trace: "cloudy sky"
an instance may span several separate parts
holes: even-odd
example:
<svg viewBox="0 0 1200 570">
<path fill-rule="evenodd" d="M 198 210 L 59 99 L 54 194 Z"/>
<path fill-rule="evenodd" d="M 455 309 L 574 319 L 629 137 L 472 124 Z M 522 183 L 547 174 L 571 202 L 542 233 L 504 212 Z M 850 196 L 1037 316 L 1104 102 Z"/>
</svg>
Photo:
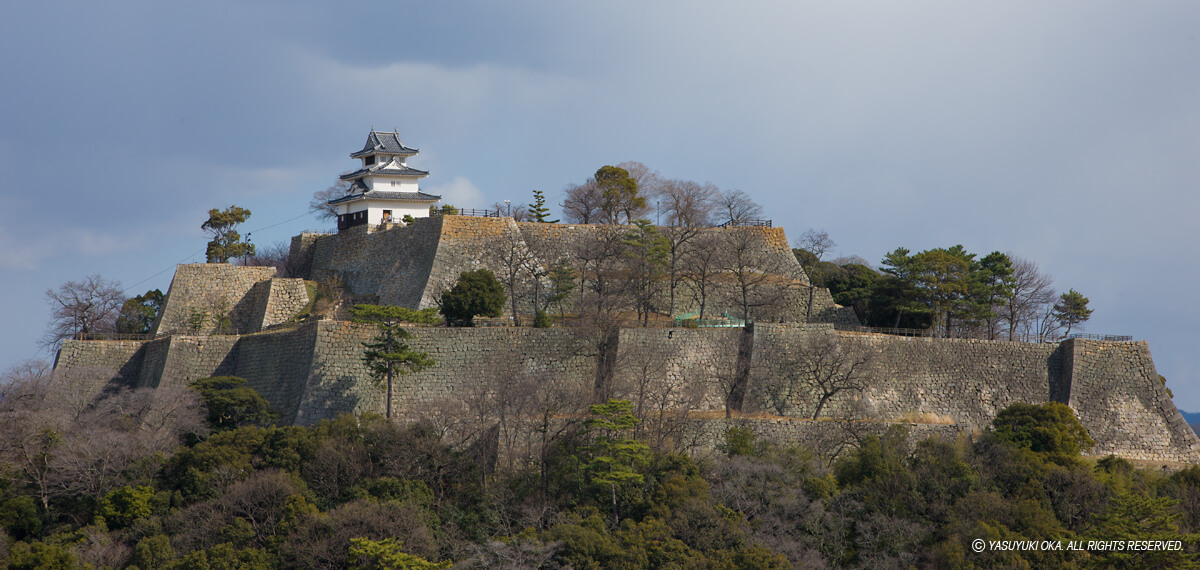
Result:
<svg viewBox="0 0 1200 570">
<path fill-rule="evenodd" d="M 306 212 L 308 200 L 348 168 L 370 129 L 398 129 L 406 143 L 422 150 L 410 163 L 431 172 L 423 187 L 465 208 L 529 200 L 533 189 L 544 190 L 556 205 L 566 184 L 580 182 L 602 165 L 637 160 L 666 175 L 745 190 L 794 238 L 808 228 L 826 229 L 840 245 L 833 255 L 858 255 L 874 262 L 898 246 L 918 250 L 962 244 L 972 252 L 1008 251 L 1037 262 L 1061 290 L 1075 288 L 1090 298 L 1095 314 L 1084 330 L 1146 339 L 1182 409 L 1200 411 L 1200 310 L 1192 292 L 1200 278 L 1196 224 L 1200 208 L 1200 4 L 1191 1 L 967 2 L 639 2 L 359 2 L 344 7 L 300 2 L 115 2 L 22 2 L 7 6 L 0 27 L 0 163 L 5 207 L 0 222 L 0 300 L 7 319 L 0 336 L 0 369 L 35 355 L 48 315 L 45 290 L 94 273 L 119 282 L 133 295 L 169 285 L 175 263 L 203 261 L 205 210 L 237 204 L 255 212 L 245 227 L 259 246 L 286 240 L 303 229 L 327 227 Z"/>
</svg>

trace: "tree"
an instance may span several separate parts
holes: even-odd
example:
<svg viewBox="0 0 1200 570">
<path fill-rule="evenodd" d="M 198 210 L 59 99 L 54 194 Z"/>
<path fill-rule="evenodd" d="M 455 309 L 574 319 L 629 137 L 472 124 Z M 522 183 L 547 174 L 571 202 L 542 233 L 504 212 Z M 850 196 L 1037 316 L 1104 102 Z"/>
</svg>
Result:
<svg viewBox="0 0 1200 570">
<path fill-rule="evenodd" d="M 798 257 L 807 276 L 809 285 L 809 290 L 805 321 L 810 323 L 815 291 L 821 269 L 821 257 L 837 245 L 824 230 L 809 229 L 801 235 L 797 243 L 797 247 L 810 255 Z"/>
<path fill-rule="evenodd" d="M 294 268 L 289 267 L 290 245 L 282 241 L 278 241 L 269 246 L 263 247 L 256 247 L 256 251 L 252 254 L 239 259 L 237 264 L 243 266 L 275 267 L 279 277 L 292 277 Z"/>
<path fill-rule="evenodd" d="M 266 426 L 273 424 L 278 418 L 278 414 L 271 408 L 269 403 L 255 390 L 247 385 L 246 379 L 232 376 L 203 378 L 188 385 L 199 394 L 208 411 L 207 421 L 214 432 L 224 431 L 247 425 Z"/>
<path fill-rule="evenodd" d="M 690 180 L 666 180 L 659 183 L 655 196 L 660 202 L 660 211 L 666 226 L 692 228 L 706 227 L 713 214 L 720 192 L 716 186 L 710 183 L 701 184 Z"/>
<path fill-rule="evenodd" d="M 698 310 L 698 323 L 705 318 L 709 298 L 715 291 L 716 287 L 715 280 L 716 276 L 720 274 L 723 262 L 723 236 L 711 231 L 698 234 L 692 247 L 687 249 L 682 261 L 682 274 L 689 284 L 692 296 Z"/>
<path fill-rule="evenodd" d="M 992 422 L 994 435 L 1000 440 L 1035 452 L 1060 454 L 1074 456 L 1085 450 L 1090 449 L 1095 443 L 1069 406 L 1056 402 L 1049 402 L 1039 405 L 1016 402 L 1000 411 Z"/>
<path fill-rule="evenodd" d="M 606 222 L 612 224 L 631 223 L 646 210 L 646 199 L 639 192 L 637 181 L 623 168 L 607 165 L 596 171 L 594 178 L 602 196 L 601 209 Z"/>
<path fill-rule="evenodd" d="M 565 303 L 576 288 L 576 280 L 578 273 L 572 266 L 568 258 L 562 258 L 551 267 L 548 276 L 550 283 L 550 290 L 547 300 L 547 306 L 554 304 L 559 307 L 560 318 L 565 318 Z"/>
<path fill-rule="evenodd" d="M 631 401 L 611 399 L 605 403 L 590 406 L 593 417 L 585 423 L 593 435 L 590 457 L 585 469 L 591 482 L 609 487 L 614 528 L 618 526 L 618 518 L 616 490 L 618 486 L 642 482 L 644 476 L 635 469 L 647 462 L 649 451 L 647 446 L 627 436 L 639 422 L 633 414 Z"/>
<path fill-rule="evenodd" d="M 675 315 L 677 291 L 686 278 L 687 274 L 685 267 L 687 255 L 695 240 L 707 225 L 713 209 L 717 188 L 710 184 L 702 185 L 691 181 L 679 180 L 660 181 L 657 187 L 656 198 L 660 200 L 661 213 L 665 214 L 666 227 L 659 228 L 659 232 L 667 239 L 668 249 L 668 262 L 669 314 Z"/>
<path fill-rule="evenodd" d="M 115 322 L 116 332 L 126 334 L 143 334 L 150 333 L 164 303 L 164 295 L 160 290 L 155 289 L 129 299 L 124 302 Z"/>
<path fill-rule="evenodd" d="M 1053 287 L 1053 279 L 1048 275 L 1041 273 L 1034 262 L 1008 254 L 1012 262 L 1012 291 L 1001 311 L 1002 316 L 1008 323 L 1010 341 L 1015 340 L 1019 331 L 1024 331 L 1027 338 L 1038 323 L 1038 318 L 1042 308 L 1051 304 L 1056 296 Z"/>
<path fill-rule="evenodd" d="M 718 198 L 720 216 L 726 218 L 725 224 L 738 225 L 750 220 L 763 218 L 763 211 L 761 206 L 755 202 L 744 192 L 740 190 L 720 191 Z"/>
<path fill-rule="evenodd" d="M 566 189 L 566 197 L 560 206 L 567 221 L 571 223 L 589 224 L 601 222 L 603 194 L 600 188 L 592 178 L 580 185 L 569 185 Z"/>
<path fill-rule="evenodd" d="M 124 302 L 124 295 L 119 282 L 106 280 L 99 275 L 90 275 L 79 281 L 69 281 L 54 290 L 47 290 L 44 295 L 51 308 L 51 319 L 44 340 L 45 345 L 53 347 L 57 346 L 63 339 L 82 334 L 115 331 L 118 313 Z"/>
<path fill-rule="evenodd" d="M 393 383 L 395 376 L 411 374 L 435 365 L 436 361 L 423 352 L 411 349 L 404 341 L 412 336 L 402 324 L 413 313 L 409 308 L 366 304 L 361 304 L 350 308 L 356 322 L 371 324 L 377 326 L 377 333 L 372 342 L 364 342 L 363 360 L 376 383 L 386 382 L 386 418 L 392 419 Z"/>
<path fill-rule="evenodd" d="M 448 324 L 452 326 L 474 326 L 473 318 L 477 316 L 500 317 L 506 299 L 503 286 L 492 271 L 485 268 L 461 273 L 459 279 L 453 287 L 442 294 L 440 311 L 446 318 Z"/>
<path fill-rule="evenodd" d="M 953 329 L 954 318 L 964 312 L 961 303 L 969 294 L 969 275 L 975 255 L 968 253 L 960 244 L 950 248 L 939 248 L 920 252 L 915 257 L 921 270 L 917 277 L 916 283 L 925 295 L 929 306 L 934 316 L 935 328 L 940 317 L 942 319 L 943 335 L 949 338 Z"/>
<path fill-rule="evenodd" d="M 648 326 L 650 313 L 655 311 L 655 301 L 661 292 L 668 259 L 669 241 L 647 220 L 636 220 L 634 229 L 627 233 L 625 250 L 629 282 L 629 288 L 637 315 L 643 326 Z"/>
<path fill-rule="evenodd" d="M 867 355 L 846 350 L 832 337 L 822 335 L 808 338 L 795 350 L 772 350 L 768 348 L 772 370 L 765 388 L 772 405 L 781 416 L 791 408 L 798 397 L 807 395 L 816 401 L 811 418 L 817 419 L 831 398 L 843 392 L 861 392 L 868 386 L 865 368 L 869 361 Z"/>
<path fill-rule="evenodd" d="M 236 228 L 250 216 L 251 212 L 247 209 L 235 206 L 230 206 L 224 210 L 210 209 L 208 213 L 210 217 L 201 226 L 212 239 L 209 243 L 206 251 L 207 261 L 211 263 L 226 263 L 229 259 L 252 255 L 256 252 L 254 245 L 244 241 Z"/>
<path fill-rule="evenodd" d="M 1014 293 L 1014 269 L 1012 261 L 1006 254 L 997 251 L 989 254 L 979 261 L 973 273 L 973 289 L 981 317 L 986 323 L 988 340 L 994 340 L 997 334 L 1000 315 L 998 309 L 1006 305 Z"/>
<path fill-rule="evenodd" d="M 312 199 L 309 205 L 309 210 L 316 215 L 318 219 L 323 221 L 334 220 L 338 217 L 337 205 L 329 205 L 329 201 L 348 195 L 350 192 L 351 185 L 350 181 L 339 179 L 330 186 L 325 189 L 314 192 Z M 347 174 L 351 171 L 346 171 L 341 174 Z"/>
<path fill-rule="evenodd" d="M 1088 320 L 1094 310 L 1088 308 L 1089 299 L 1071 288 L 1068 292 L 1063 293 L 1053 309 L 1053 316 L 1058 322 L 1067 327 L 1065 334 L 1069 336 L 1072 326 L 1080 324 Z"/>
<path fill-rule="evenodd" d="M 732 279 L 735 301 L 740 310 L 740 316 L 748 322 L 768 316 L 755 314 L 755 310 L 774 306 L 784 299 L 786 291 L 797 282 L 798 275 L 791 275 L 790 267 L 779 261 L 781 257 L 768 242 L 762 228 L 754 227 L 734 227 L 721 232 L 723 238 L 721 268 Z"/>
<path fill-rule="evenodd" d="M 539 190 L 533 190 L 534 200 L 534 204 L 528 207 L 528 216 L 533 222 L 540 223 L 559 223 L 557 219 L 552 220 L 548 219 L 550 211 L 546 206 L 546 200 L 543 192 Z"/>
</svg>

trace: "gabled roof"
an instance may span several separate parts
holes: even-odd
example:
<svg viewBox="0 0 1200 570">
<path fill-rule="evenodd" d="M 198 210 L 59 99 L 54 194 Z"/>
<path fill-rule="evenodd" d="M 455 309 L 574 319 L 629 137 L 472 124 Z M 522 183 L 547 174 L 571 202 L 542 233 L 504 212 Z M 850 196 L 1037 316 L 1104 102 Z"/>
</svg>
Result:
<svg viewBox="0 0 1200 570">
<path fill-rule="evenodd" d="M 400 139 L 397 132 L 378 132 L 372 129 L 362 150 L 351 154 L 351 158 L 358 158 L 372 154 L 390 154 L 408 156 L 416 155 L 419 151 L 405 146 Z"/>
<path fill-rule="evenodd" d="M 340 176 L 340 180 L 353 180 L 361 178 L 367 175 L 410 177 L 423 177 L 429 174 L 428 172 L 410 167 L 392 161 L 385 163 L 378 163 L 365 168 L 346 174 Z M 390 168 L 387 166 L 395 164 Z"/>
<path fill-rule="evenodd" d="M 336 199 L 330 200 L 326 203 L 332 205 L 361 200 L 407 201 L 408 202 L 435 202 L 441 200 L 441 196 L 428 194 L 421 192 L 405 192 L 376 190 L 363 193 L 357 193 L 344 196 Z"/>
</svg>

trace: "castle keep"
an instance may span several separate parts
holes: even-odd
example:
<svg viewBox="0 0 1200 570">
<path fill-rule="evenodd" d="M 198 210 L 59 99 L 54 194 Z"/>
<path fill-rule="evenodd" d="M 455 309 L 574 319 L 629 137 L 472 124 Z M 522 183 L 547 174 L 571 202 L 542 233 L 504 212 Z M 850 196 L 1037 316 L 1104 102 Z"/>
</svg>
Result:
<svg viewBox="0 0 1200 570">
<path fill-rule="evenodd" d="M 1155 371 L 1147 343 L 1073 339 L 1051 344 L 904 337 L 838 330 L 856 322 L 852 311 L 835 304 L 826 289 L 811 291 L 781 228 L 700 229 L 717 244 L 735 233 L 751 236 L 755 270 L 770 275 L 770 291 L 756 289 L 752 327 L 703 328 L 618 326 L 606 332 L 594 326 L 449 328 L 414 327 L 410 345 L 433 356 L 437 365 L 397 381 L 393 405 L 402 420 L 429 419 L 449 428 L 454 419 L 524 413 L 482 404 L 506 401 L 514 386 L 586 400 L 597 395 L 598 377 L 611 382 L 604 393 L 636 400 L 639 407 L 691 426 L 671 433 L 709 446 L 728 424 L 721 418 L 728 406 L 756 419 L 737 420 L 765 436 L 831 446 L 855 429 L 882 429 L 894 422 L 910 424 L 915 435 L 953 435 L 985 428 L 999 410 L 1014 402 L 1070 404 L 1098 444 L 1091 452 L 1144 460 L 1200 462 L 1200 441 L 1178 412 Z M 340 226 L 337 234 L 303 234 L 292 238 L 288 278 L 276 277 L 274 268 L 195 263 L 178 267 L 151 341 L 65 341 L 55 364 L 59 371 L 91 371 L 97 393 L 108 382 L 141 387 L 182 385 L 210 375 L 242 376 L 279 411 L 284 422 L 308 425 L 346 413 L 383 412 L 385 390 L 372 382 L 362 359 L 362 344 L 374 335 L 373 327 L 330 318 L 297 318 L 311 309 L 314 283 L 338 283 L 347 302 L 367 302 L 426 308 L 465 271 L 485 267 L 520 282 L 521 292 L 548 286 L 544 270 L 566 258 L 583 259 L 618 226 L 524 223 L 505 217 L 427 216 L 434 197 L 418 191 L 415 180 L 427 173 L 407 167 L 403 159 L 416 153 L 388 133 L 372 133 L 364 150 L 352 155 L 363 160 L 363 168 L 351 174 L 352 192 L 337 202 Z M 819 345 L 862 356 L 863 385 L 819 399 L 815 394 L 781 389 L 795 355 Z M 736 312 L 739 294 L 734 278 L 716 277 L 705 301 L 708 316 Z M 695 293 L 682 284 L 673 315 L 696 310 Z M 516 318 L 529 319 L 534 306 L 520 293 Z M 607 357 L 597 355 L 598 334 L 609 335 Z M 518 254 L 528 272 L 518 275 L 512 261 Z M 410 224 L 398 223 L 405 213 L 416 219 Z"/>
</svg>

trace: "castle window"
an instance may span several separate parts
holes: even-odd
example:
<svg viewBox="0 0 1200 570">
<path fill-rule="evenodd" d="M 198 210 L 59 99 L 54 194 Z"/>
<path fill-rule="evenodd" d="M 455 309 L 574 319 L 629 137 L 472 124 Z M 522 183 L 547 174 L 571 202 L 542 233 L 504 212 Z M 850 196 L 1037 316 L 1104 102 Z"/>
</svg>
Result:
<svg viewBox="0 0 1200 570">
<path fill-rule="evenodd" d="M 375 156 L 369 156 L 365 158 L 364 164 L 367 165 L 373 165 L 375 162 Z"/>
</svg>

